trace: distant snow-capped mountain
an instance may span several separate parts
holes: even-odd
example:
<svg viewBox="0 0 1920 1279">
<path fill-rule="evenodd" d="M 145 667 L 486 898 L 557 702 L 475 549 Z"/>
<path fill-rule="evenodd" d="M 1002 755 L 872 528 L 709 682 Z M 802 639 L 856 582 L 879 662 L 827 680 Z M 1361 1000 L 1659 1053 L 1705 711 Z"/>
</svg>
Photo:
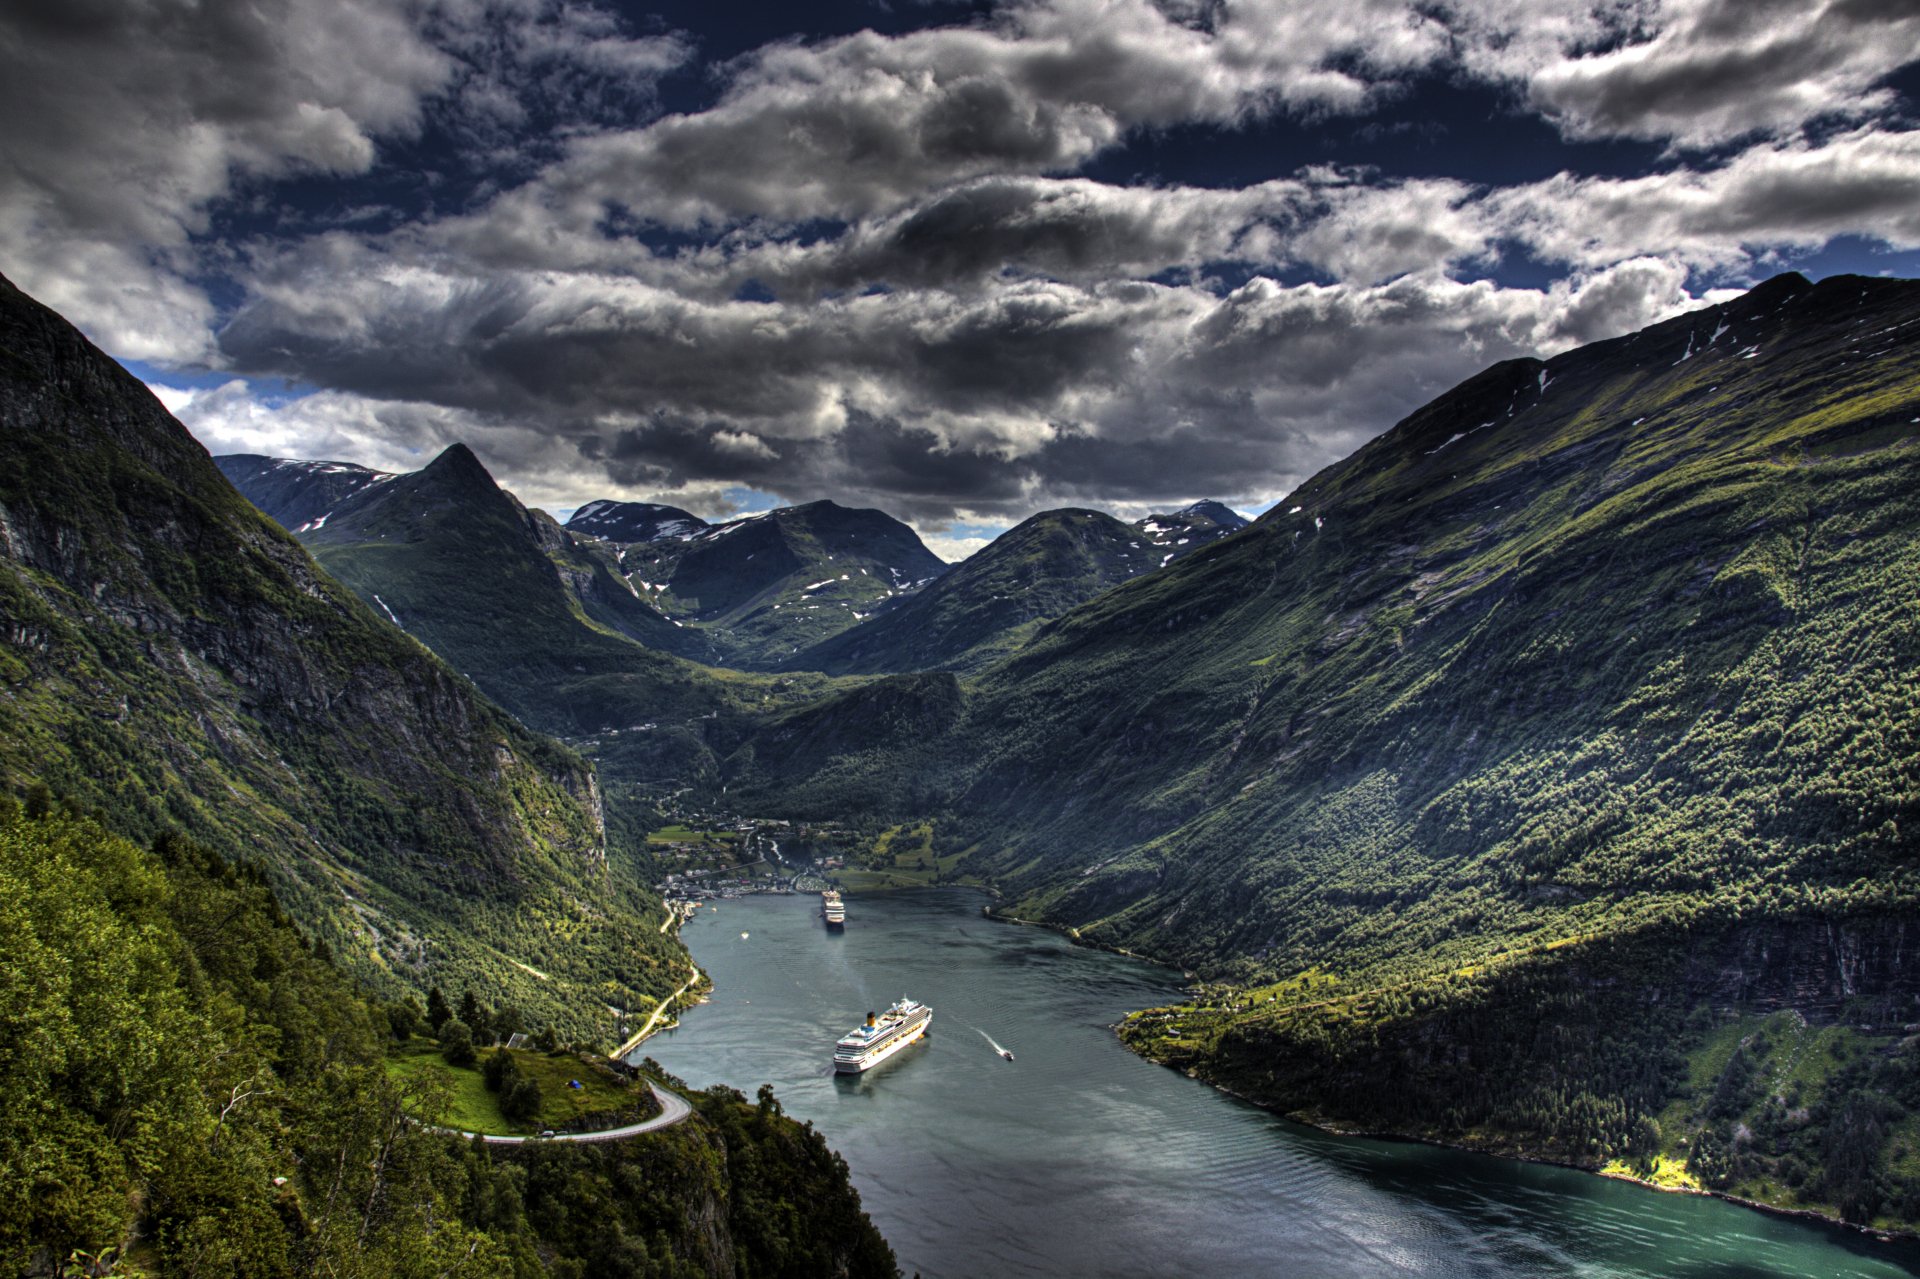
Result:
<svg viewBox="0 0 1920 1279">
<path fill-rule="evenodd" d="M 394 479 L 394 475 L 351 463 L 278 458 L 248 454 L 218 455 L 212 460 L 229 481 L 266 514 L 291 531 L 305 532 L 324 525 L 326 519 L 350 497 Z"/>
<path fill-rule="evenodd" d="M 1250 521 L 1218 501 L 1205 499 L 1170 514 L 1151 514 L 1134 523 L 1134 527 L 1163 550 L 1159 563 L 1164 564 L 1180 558 L 1247 526 Z"/>
<path fill-rule="evenodd" d="M 682 509 L 667 505 L 641 502 L 623 502 L 603 499 L 589 502 L 577 509 L 564 524 L 568 531 L 620 543 L 650 542 L 667 539 L 687 539 L 711 527 L 708 522 Z"/>
</svg>

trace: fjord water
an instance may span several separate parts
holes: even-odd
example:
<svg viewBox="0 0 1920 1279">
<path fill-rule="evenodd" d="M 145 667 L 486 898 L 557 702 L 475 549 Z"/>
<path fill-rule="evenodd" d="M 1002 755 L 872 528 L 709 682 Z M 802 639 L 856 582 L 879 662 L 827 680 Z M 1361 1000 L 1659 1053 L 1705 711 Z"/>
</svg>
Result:
<svg viewBox="0 0 1920 1279">
<path fill-rule="evenodd" d="M 790 1115 L 812 1121 L 847 1160 L 866 1207 L 910 1276 L 1320 1276 L 1629 1277 L 1751 1279 L 1776 1276 L 1884 1277 L 1920 1274 L 1920 1247 L 1881 1244 L 1836 1228 L 1775 1218 L 1715 1200 L 1659 1193 L 1575 1172 L 1408 1144 L 1343 1138 L 1292 1125 L 1124 1051 L 1108 1028 L 1126 1012 L 1177 998 L 1178 974 L 1138 961 L 1074 947 L 1053 933 L 983 919 L 980 894 L 953 889 L 850 898 L 846 932 L 827 932 L 815 896 L 756 896 L 701 909 L 682 935 L 715 984 L 713 999 L 641 1049 L 696 1087 L 723 1082 L 749 1093 L 771 1081 Z M 862 1077 L 834 1077 L 829 1060 L 834 1038 L 905 993 L 935 1008 L 933 1035 Z M 1010 1063 L 994 1053 L 987 1036 L 1016 1054 Z"/>
</svg>

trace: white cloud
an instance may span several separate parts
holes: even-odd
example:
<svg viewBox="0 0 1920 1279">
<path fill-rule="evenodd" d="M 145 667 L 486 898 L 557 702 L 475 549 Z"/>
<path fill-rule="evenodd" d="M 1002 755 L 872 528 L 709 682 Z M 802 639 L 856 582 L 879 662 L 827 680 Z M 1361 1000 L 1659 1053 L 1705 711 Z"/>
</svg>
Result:
<svg viewBox="0 0 1920 1279">
<path fill-rule="evenodd" d="M 1186 124 L 1234 125 L 1279 114 L 1363 111 L 1408 73 L 1449 69 L 1516 86 L 1571 137 L 1629 136 L 1705 146 L 1756 132 L 1786 135 L 1819 118 L 1873 115 L 1892 101 L 1876 83 L 1920 48 L 1920 18 L 1894 0 L 1546 0 L 1462 0 L 1438 6 L 1391 0 L 1330 4 L 1248 0 L 1230 7 L 1155 5 L 1143 0 L 1030 0 L 1006 5 L 984 25 L 771 45 L 728 67 L 723 96 L 710 109 L 580 138 L 563 161 L 502 200 L 475 234 L 510 244 L 529 231 L 590 239 L 611 213 L 672 226 L 723 228 L 760 218 L 781 224 L 819 218 L 879 219 L 971 180 L 1066 173 L 1140 129 Z"/>
<path fill-rule="evenodd" d="M 1920 132 L 1893 132 L 1861 128 L 1814 145 L 1800 142 L 1754 146 L 1715 169 L 1681 168 L 1634 178 L 1579 178 L 1564 174 L 1544 182 L 1494 193 L 1485 200 L 1485 213 L 1503 234 L 1521 240 L 1540 257 L 1587 266 L 1656 253 L 1703 266 L 1739 266 L 1767 249 L 1818 246 L 1837 236 L 1855 235 L 1902 248 L 1920 247 Z"/>
<path fill-rule="evenodd" d="M 1554 117 L 1574 136 L 1625 136 L 1707 147 L 1755 133 L 1790 135 L 1812 120 L 1833 116 L 1858 118 L 1884 111 L 1894 99 L 1877 82 L 1914 58 L 1920 46 L 1920 10 L 1898 0 L 1668 0 L 1650 12 L 1655 24 L 1651 36 L 1600 53 L 1560 57 L 1529 70 L 1527 90 L 1532 103 Z"/>
<path fill-rule="evenodd" d="M 741 457 L 770 461 L 778 460 L 780 454 L 758 436 L 742 431 L 723 429 L 715 432 L 712 437 L 714 445 L 721 452 Z"/>
<path fill-rule="evenodd" d="M 673 226 L 722 226 L 755 217 L 781 221 L 878 215 L 947 185 L 990 174 L 1034 175 L 1073 169 L 1136 128 L 1199 122 L 1230 124 L 1282 110 L 1349 111 L 1364 107 L 1384 77 L 1435 61 L 1446 49 L 1444 29 L 1401 0 L 1308 6 L 1271 0 L 1205 11 L 1204 20 L 1186 21 L 1144 0 L 1052 0 L 1006 6 L 991 25 L 884 36 L 869 32 L 818 43 L 778 43 L 733 66 L 726 91 L 711 110 L 665 118 L 643 128 L 582 138 L 562 163 L 504 202 L 497 216 L 509 223 L 532 219 L 576 232 L 599 225 L 610 207 Z"/>
<path fill-rule="evenodd" d="M 0 257 L 18 284 L 57 306 L 123 355 L 184 360 L 206 357 L 211 306 L 186 279 L 189 237 L 205 229 L 208 206 L 232 192 L 235 175 L 361 171 L 372 161 L 375 134 L 414 128 L 421 99 L 446 81 L 451 63 L 419 37 L 399 0 L 344 0 L 324 8 L 291 0 L 248 3 L 106 5 L 80 16 L 47 6 L 13 5 L 0 14 L 0 225 Z"/>
<path fill-rule="evenodd" d="M 710 109 L 653 120 L 652 84 L 691 55 L 683 37 L 634 34 L 604 11 L 555 0 L 266 0 L 207 5 L 203 31 L 162 2 L 66 29 L 16 7 L 0 20 L 0 112 L 39 125 L 0 136 L 0 257 L 18 280 L 126 357 L 204 362 L 330 389 L 286 402 L 241 382 L 180 401 L 180 412 L 212 446 L 408 468 L 463 438 L 533 500 L 565 507 L 591 496 L 653 497 L 720 514 L 728 487 L 867 501 L 938 523 L 965 509 L 997 521 L 1068 500 L 1140 508 L 1212 493 L 1275 495 L 1484 363 L 1624 332 L 1690 304 L 1689 267 L 1729 278 L 1839 235 L 1920 246 L 1920 136 L 1885 123 L 1880 78 L 1914 49 L 1911 6 L 1889 0 L 1476 0 L 1356 3 L 1013 0 L 969 26 L 774 44 L 716 69 Z M 1368 110 L 1423 73 L 1499 83 L 1572 136 L 1646 138 L 1711 149 L 1639 177 L 1562 176 L 1501 190 L 1446 176 L 1404 178 L 1327 163 L 1235 187 L 1112 185 L 1073 173 L 1092 156 L 1147 129 L 1258 124 Z M 271 178 L 365 173 L 429 120 L 473 166 L 474 204 L 382 232 L 394 211 L 376 207 L 236 245 L 203 243 L 217 212 L 271 209 Z M 1539 289 L 1476 281 L 1517 247 L 1565 277 Z M 224 274 L 245 296 L 213 349 L 214 308 L 195 280 Z M 697 230 L 670 250 L 634 233 L 648 222 Z M 753 281 L 775 300 L 737 300 Z"/>
<path fill-rule="evenodd" d="M 213 454 L 247 453 L 306 459 L 346 461 L 380 470 L 398 472 L 418 469 L 448 445 L 463 438 L 478 445 L 484 424 L 461 411 L 415 402 L 390 402 L 332 390 L 291 398 L 266 395 L 246 379 L 237 378 L 212 388 L 151 387 L 171 413 Z"/>
<path fill-rule="evenodd" d="M 953 536 L 941 533 L 932 533 L 916 529 L 923 544 L 936 556 L 950 565 L 959 563 L 990 544 L 993 538 L 981 536 Z"/>
<path fill-rule="evenodd" d="M 212 211 L 253 193 L 249 184 L 293 175 L 350 176 L 371 170 L 385 141 L 413 136 L 434 108 L 454 131 L 472 133 L 492 107 L 511 122 L 524 118 L 524 102 L 618 84 L 643 97 L 658 74 L 684 60 L 688 48 L 675 37 L 627 38 L 596 10 L 551 0 L 159 0 L 86 6 L 26 3 L 0 9 L 0 269 L 123 357 L 198 364 L 215 358 L 208 332 L 215 310 L 194 278 L 226 264 L 196 240 L 210 231 Z"/>
<path fill-rule="evenodd" d="M 1419 180 L 1371 186 L 1356 184 L 1331 192 L 1320 216 L 1288 245 L 1288 255 L 1324 268 L 1342 279 L 1374 284 L 1410 272 L 1450 269 L 1462 263 L 1488 256 L 1493 229 L 1472 199 L 1473 187 L 1451 180 Z"/>
</svg>

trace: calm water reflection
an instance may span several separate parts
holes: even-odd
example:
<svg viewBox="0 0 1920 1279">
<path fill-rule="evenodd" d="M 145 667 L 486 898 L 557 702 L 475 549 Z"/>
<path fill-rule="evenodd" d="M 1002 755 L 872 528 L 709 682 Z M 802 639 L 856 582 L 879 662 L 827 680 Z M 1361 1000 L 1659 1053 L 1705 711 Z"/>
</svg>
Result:
<svg viewBox="0 0 1920 1279">
<path fill-rule="evenodd" d="M 1053 934 L 986 921 L 977 895 L 961 889 L 850 898 L 847 931 L 827 933 L 814 897 L 754 897 L 702 910 L 683 935 L 716 984 L 713 1000 L 643 1048 L 696 1087 L 721 1081 L 748 1092 L 772 1081 L 790 1114 L 813 1121 L 849 1163 L 865 1204 L 910 1273 L 944 1277 L 1033 1275 L 1572 1276 L 1713 1279 L 1784 1276 L 1884 1277 L 1920 1274 L 1920 1249 L 1874 1244 L 1847 1232 L 1783 1221 L 1712 1200 L 1660 1194 L 1580 1174 L 1412 1145 L 1339 1138 L 1291 1125 L 1125 1052 L 1107 1028 L 1127 1011 L 1177 997 L 1176 975 L 1144 963 L 1075 948 Z M 832 1041 L 861 1017 L 908 993 L 935 1008 L 934 1035 L 863 1077 L 834 1077 L 829 1063 Z M 992 1052 L 987 1035 L 1016 1053 L 1011 1063 Z"/>
</svg>

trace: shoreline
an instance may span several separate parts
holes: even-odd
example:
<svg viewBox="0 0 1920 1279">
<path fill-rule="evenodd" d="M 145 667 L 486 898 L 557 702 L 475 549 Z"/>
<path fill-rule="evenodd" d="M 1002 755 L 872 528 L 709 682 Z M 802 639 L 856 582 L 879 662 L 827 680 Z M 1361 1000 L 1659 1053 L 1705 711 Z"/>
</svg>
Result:
<svg viewBox="0 0 1920 1279">
<path fill-rule="evenodd" d="M 1848 1231 L 1882 1243 L 1920 1243 L 1920 1232 L 1852 1223 L 1814 1209 L 1777 1205 L 1713 1189 L 1661 1184 L 1629 1174 L 1612 1172 L 1555 1159 L 1405 1133 L 1359 1127 L 1344 1127 L 1330 1120 L 1310 1118 L 1298 1112 L 1288 1112 L 1191 1070 L 1183 1070 L 1136 1051 L 1119 1037 L 1117 1024 L 1113 1029 L 1123 1051 L 1212 1088 L 1243 1103 L 1290 1122 L 1330 1135 L 1358 1139 L 1412 1144 L 1566 1170 L 1663 1193 L 1713 1198 L 1764 1214 Z"/>
<path fill-rule="evenodd" d="M 1090 950 L 1119 955 L 1164 969 L 1179 972 L 1185 981 L 1199 981 L 1198 975 L 1187 969 L 1152 956 L 1129 950 L 1121 946 L 1084 938 L 1075 928 L 1043 920 L 1031 920 L 983 909 L 983 916 L 996 921 L 1053 931 L 1065 936 L 1074 944 Z M 997 890 L 984 888 L 996 902 L 1004 896 Z"/>
<path fill-rule="evenodd" d="M 1878 1243 L 1920 1243 L 1920 1232 L 1851 1223 L 1815 1209 L 1782 1206 L 1712 1189 L 1664 1185 L 1628 1174 L 1610 1172 L 1545 1157 L 1398 1132 L 1340 1125 L 1330 1120 L 1304 1117 L 1247 1095 L 1223 1083 L 1205 1077 L 1190 1069 L 1183 1070 L 1136 1050 L 1120 1038 L 1118 1022 L 1110 1028 L 1119 1047 L 1139 1059 L 1190 1078 L 1240 1102 L 1306 1128 L 1339 1137 L 1412 1144 L 1549 1167 L 1636 1186 L 1650 1191 L 1713 1198 L 1766 1215 L 1841 1230 Z M 1115 945 L 1083 938 L 1074 928 L 1051 921 L 1028 919 L 997 911 L 994 907 L 1006 898 L 1003 892 L 990 884 L 943 884 L 939 885 L 902 885 L 861 891 L 881 893 L 960 888 L 980 892 L 989 899 L 981 908 L 982 918 L 1017 926 L 1038 928 L 1059 933 L 1078 947 L 1118 955 L 1177 973 L 1189 982 L 1199 980 L 1197 974 L 1173 964 Z"/>
<path fill-rule="evenodd" d="M 1408 1143 L 1569 1170 L 1658 1192 L 1713 1198 L 1768 1215 L 1846 1230 L 1878 1242 L 1920 1242 L 1920 1231 L 1879 1227 L 1849 1222 L 1816 1209 L 1778 1205 L 1710 1188 L 1664 1185 L 1641 1177 L 1573 1164 L 1553 1159 L 1403 1133 L 1338 1126 L 1331 1121 L 1311 1119 L 1258 1100 L 1190 1070 L 1182 1070 L 1135 1050 L 1119 1036 L 1117 1024 L 1113 1029 L 1122 1049 L 1136 1056 L 1207 1085 L 1239 1101 L 1302 1126 L 1337 1136 Z M 1075 945 L 1132 958 L 1181 972 L 1189 980 L 1198 980 L 1195 973 L 1119 946 L 1083 939 L 1076 929 L 1050 921 L 1026 919 L 985 909 L 984 916 L 1002 922 L 1050 930 L 1064 935 Z M 987 889 L 996 902 L 1003 898 L 999 890 Z"/>
</svg>

